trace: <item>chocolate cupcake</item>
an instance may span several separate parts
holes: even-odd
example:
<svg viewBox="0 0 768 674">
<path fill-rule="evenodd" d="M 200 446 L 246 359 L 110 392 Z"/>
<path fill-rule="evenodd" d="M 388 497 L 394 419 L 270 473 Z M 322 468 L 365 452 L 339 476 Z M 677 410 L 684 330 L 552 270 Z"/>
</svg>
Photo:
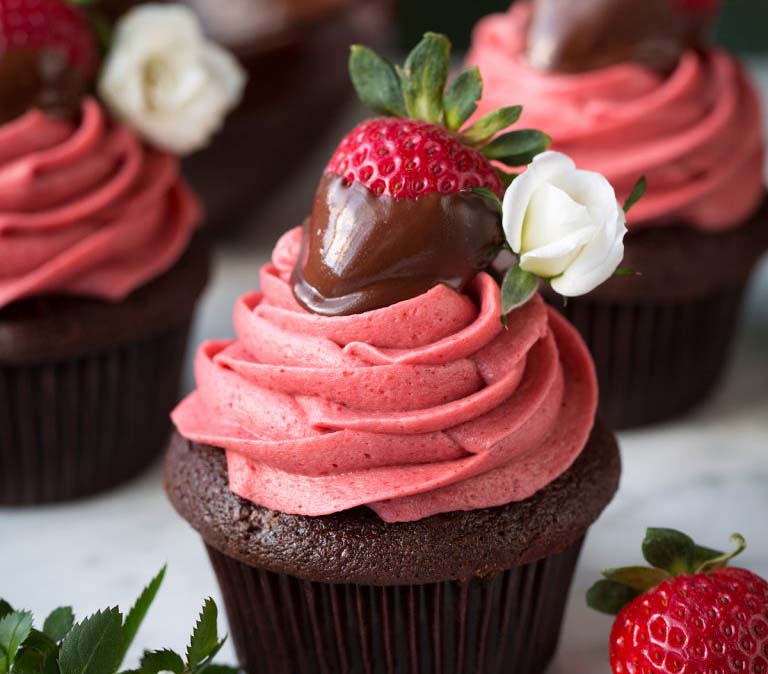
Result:
<svg viewBox="0 0 768 674">
<path fill-rule="evenodd" d="M 503 289 L 486 271 L 504 242 L 500 204 L 507 172 L 497 173 L 488 156 L 524 164 L 547 138 L 538 132 L 503 132 L 520 112 L 508 107 L 476 125 L 465 127 L 481 86 L 476 70 L 460 75 L 446 88 L 450 48 L 444 37 L 428 33 L 407 59 L 399 84 L 393 66 L 369 49 L 354 47 L 349 68 L 361 99 L 391 116 L 365 121 L 345 137 L 327 167 L 305 226 L 285 233 L 261 273 L 261 290 L 240 298 L 234 311 L 235 341 L 203 343 L 196 358 L 197 389 L 172 414 L 177 430 L 166 461 L 165 486 L 175 509 L 202 535 L 221 585 L 238 654 L 248 674 L 287 672 L 361 673 L 366 672 L 542 672 L 556 648 L 568 591 L 583 539 L 618 487 L 620 464 L 614 435 L 595 420 L 597 389 L 593 363 L 577 331 L 525 283 L 526 290 Z"/>
<path fill-rule="evenodd" d="M 612 279 L 587 298 L 554 302 L 579 329 L 595 358 L 601 389 L 600 414 L 616 428 L 634 427 L 677 417 L 701 403 L 712 392 L 725 366 L 740 312 L 742 296 L 757 261 L 768 248 L 761 114 L 757 95 L 743 68 L 733 56 L 708 45 L 704 37 L 715 3 L 636 2 L 609 0 L 569 3 L 543 0 L 517 3 L 505 14 L 488 16 L 477 25 L 468 61 L 483 68 L 487 86 L 478 110 L 482 113 L 511 99 L 524 105 L 523 123 L 544 126 L 552 136 L 554 147 L 572 156 L 582 167 L 604 173 L 622 196 L 627 196 L 639 174 L 647 175 L 648 195 L 633 209 L 624 267 L 640 274 Z"/>
<path fill-rule="evenodd" d="M 84 17 L 68 5 L 52 0 L 39 10 L 32 32 L 5 41 L 0 59 L 0 79 L 9 76 L 22 85 L 0 90 L 14 99 L 2 100 L 0 131 L 0 494 L 0 505 L 17 505 L 68 500 L 95 493 L 133 477 L 160 455 L 171 429 L 166 417 L 178 396 L 181 369 L 195 304 L 206 283 L 209 262 L 208 245 L 196 230 L 202 215 L 198 201 L 179 175 L 178 158 L 142 141 L 136 131 L 143 125 L 118 122 L 90 92 L 97 70 L 94 41 Z M 104 75 L 117 62 L 126 83 L 142 65 L 121 25 Z M 176 120 L 181 128 L 189 124 L 180 110 Z M 134 109 L 134 121 L 140 122 L 141 110 Z"/>
</svg>

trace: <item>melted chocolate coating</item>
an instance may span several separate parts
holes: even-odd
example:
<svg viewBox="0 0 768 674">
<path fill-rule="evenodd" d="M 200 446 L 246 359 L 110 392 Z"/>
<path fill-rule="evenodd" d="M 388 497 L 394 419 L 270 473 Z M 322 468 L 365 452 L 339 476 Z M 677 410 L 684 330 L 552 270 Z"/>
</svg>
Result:
<svg viewBox="0 0 768 674">
<path fill-rule="evenodd" d="M 536 67 L 548 70 L 567 72 L 579 72 L 592 70 L 628 61 L 634 61 L 661 72 L 672 71 L 684 50 L 701 46 L 714 13 L 711 9 L 688 7 L 679 0 L 534 0 L 534 10 L 528 34 L 527 56 L 530 62 Z"/>
<path fill-rule="evenodd" d="M 54 116 L 74 116 L 79 113 L 81 100 L 88 88 L 87 78 L 77 69 L 69 66 L 66 55 L 54 50 L 43 50 L 28 48 L 15 48 L 0 55 L 0 123 L 9 122 L 33 108 L 39 108 Z"/>
<path fill-rule="evenodd" d="M 301 254 L 292 279 L 294 295 L 299 303 L 312 312 L 329 316 L 362 313 L 415 297 L 442 283 L 461 292 L 477 273 L 491 264 L 503 242 L 499 215 L 482 196 L 469 192 L 447 195 L 429 194 L 415 200 L 376 196 L 360 184 L 346 185 L 343 178 L 328 172 L 322 178 L 315 197 L 312 215 L 306 223 Z"/>
</svg>

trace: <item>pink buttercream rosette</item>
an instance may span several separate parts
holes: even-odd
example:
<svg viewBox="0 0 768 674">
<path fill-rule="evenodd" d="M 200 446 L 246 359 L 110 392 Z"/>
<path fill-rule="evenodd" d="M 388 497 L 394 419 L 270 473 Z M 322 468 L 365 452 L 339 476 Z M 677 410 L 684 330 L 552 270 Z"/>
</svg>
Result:
<svg viewBox="0 0 768 674">
<path fill-rule="evenodd" d="M 231 490 L 241 497 L 279 512 L 316 516 L 367 505 L 386 521 L 412 521 L 442 512 L 492 507 L 528 498 L 566 471 L 584 448 L 592 428 L 597 404 L 597 386 L 591 358 L 575 330 L 537 297 L 509 316 L 508 330 L 501 325 L 500 287 L 488 274 L 479 273 L 466 296 L 440 284 L 419 297 L 356 316 L 324 317 L 304 311 L 293 298 L 289 279 L 300 248 L 301 231 L 295 228 L 284 235 L 261 274 L 262 291 L 241 297 L 234 310 L 236 341 L 203 343 L 196 357 L 197 389 L 173 412 L 173 420 L 184 438 L 226 450 Z"/>
</svg>

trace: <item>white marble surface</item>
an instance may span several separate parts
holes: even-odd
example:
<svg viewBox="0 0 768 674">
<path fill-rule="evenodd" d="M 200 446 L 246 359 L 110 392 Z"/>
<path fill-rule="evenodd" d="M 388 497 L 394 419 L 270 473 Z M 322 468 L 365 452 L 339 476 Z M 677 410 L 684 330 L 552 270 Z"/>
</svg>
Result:
<svg viewBox="0 0 768 674">
<path fill-rule="evenodd" d="M 647 431 L 622 434 L 624 475 L 619 495 L 590 533 L 574 586 L 561 647 L 553 670 L 565 674 L 595 674 L 609 671 L 605 653 L 610 620 L 586 609 L 583 594 L 602 568 L 637 561 L 643 530 L 648 525 L 679 526 L 710 546 L 724 545 L 733 530 L 744 532 L 751 544 L 741 561 L 768 577 L 768 537 L 764 536 L 768 508 L 768 262 L 761 268 L 752 289 L 731 367 L 717 394 L 705 407 L 684 420 Z M 141 648 L 183 647 L 204 596 L 218 597 L 218 590 L 199 538 L 173 511 L 164 499 L 157 468 L 139 480 L 111 494 L 71 506 L 0 510 L 0 595 L 16 606 L 32 609 L 37 615 L 74 599 L 79 617 L 111 603 L 127 608 L 147 580 L 167 561 L 170 567 L 166 582 L 138 639 Z M 255 285 L 258 267 L 267 252 L 263 241 L 254 249 L 232 246 L 220 252 L 214 281 L 205 298 L 195 338 L 231 334 L 229 315 L 234 297 Z M 757 70 L 768 92 L 768 63 Z M 137 645 L 129 655 L 129 664 L 134 663 L 140 651 Z M 229 645 L 221 658 L 233 659 Z"/>
</svg>

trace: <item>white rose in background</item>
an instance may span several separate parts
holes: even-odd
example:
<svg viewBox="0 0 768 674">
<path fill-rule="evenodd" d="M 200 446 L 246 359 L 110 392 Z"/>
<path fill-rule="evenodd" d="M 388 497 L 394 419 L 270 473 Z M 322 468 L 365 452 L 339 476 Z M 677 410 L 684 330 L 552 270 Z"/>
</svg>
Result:
<svg viewBox="0 0 768 674">
<path fill-rule="evenodd" d="M 204 147 L 223 123 L 225 116 L 240 102 L 246 81 L 246 74 L 234 56 L 205 37 L 198 19 L 190 9 L 182 5 L 146 4 L 129 11 L 118 23 L 111 48 L 100 78 L 99 91 L 103 100 L 115 115 L 137 131 L 151 144 L 177 154 L 185 155 Z"/>
<path fill-rule="evenodd" d="M 573 297 L 586 294 L 610 278 L 616 271 L 624 255 L 623 239 L 627 232 L 625 214 L 618 202 L 613 188 L 602 174 L 577 169 L 571 158 L 561 153 L 549 151 L 536 156 L 526 171 L 512 182 L 503 199 L 502 221 L 505 234 L 512 251 L 519 256 L 519 268 L 525 272 L 548 279 L 556 292 L 564 296 Z"/>
</svg>

